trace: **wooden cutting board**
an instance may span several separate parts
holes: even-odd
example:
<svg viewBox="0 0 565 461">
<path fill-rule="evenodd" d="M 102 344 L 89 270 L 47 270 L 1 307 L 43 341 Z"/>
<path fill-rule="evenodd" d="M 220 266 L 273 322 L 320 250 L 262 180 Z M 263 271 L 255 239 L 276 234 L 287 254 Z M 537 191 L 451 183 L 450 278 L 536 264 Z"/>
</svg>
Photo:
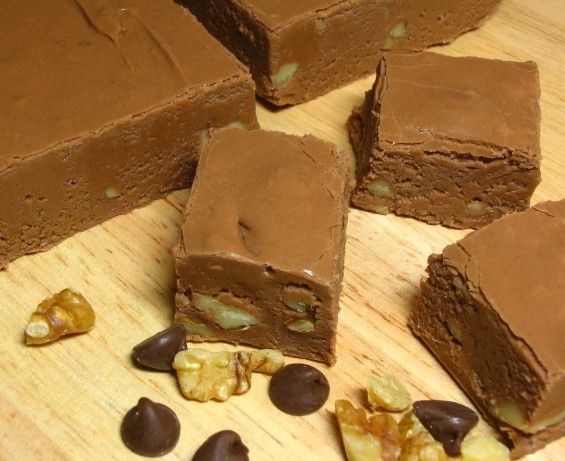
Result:
<svg viewBox="0 0 565 461">
<path fill-rule="evenodd" d="M 285 415 L 270 404 L 266 393 L 268 378 L 255 374 L 251 390 L 224 403 L 199 404 L 182 399 L 174 375 L 142 371 L 131 365 L 129 354 L 133 345 L 169 325 L 171 321 L 175 280 L 170 250 L 179 238 L 179 226 L 188 191 L 181 191 L 125 216 L 121 216 L 71 238 L 46 253 L 19 259 L 0 275 L 0 388 L 0 460 L 117 460 L 140 459 L 122 445 L 119 429 L 122 416 L 143 395 L 173 407 L 182 422 L 181 440 L 174 451 L 163 459 L 188 461 L 197 447 L 212 433 L 228 428 L 238 431 L 249 448 L 251 460 L 344 460 L 333 412 L 334 400 L 345 397 L 358 405 L 362 404 L 364 382 L 370 374 L 391 373 L 405 380 L 414 397 L 450 399 L 469 404 L 468 400 L 436 361 L 407 330 L 406 319 L 425 268 L 427 256 L 466 234 L 412 220 L 351 210 L 349 223 L 345 272 L 338 337 L 338 362 L 332 369 L 320 365 L 333 387 L 326 406 L 315 414 L 302 418 Z M 543 120 L 542 124 L 543 180 L 534 197 L 534 201 L 565 198 L 564 110 L 565 5 L 563 0 L 504 0 L 499 10 L 480 30 L 467 34 L 449 46 L 437 50 L 448 54 L 537 61 L 541 70 Z M 273 112 L 258 104 L 258 115 L 263 128 L 299 134 L 312 133 L 350 150 L 344 124 L 353 106 L 360 103 L 373 78 L 367 78 L 306 104 Z M 43 298 L 66 287 L 75 287 L 94 305 L 98 324 L 92 332 L 40 348 L 27 348 L 21 339 L 28 316 Z M 526 459 L 533 461 L 560 461 L 565 459 L 565 440 L 560 440 Z M 490 432 L 482 422 L 476 432 Z"/>
</svg>

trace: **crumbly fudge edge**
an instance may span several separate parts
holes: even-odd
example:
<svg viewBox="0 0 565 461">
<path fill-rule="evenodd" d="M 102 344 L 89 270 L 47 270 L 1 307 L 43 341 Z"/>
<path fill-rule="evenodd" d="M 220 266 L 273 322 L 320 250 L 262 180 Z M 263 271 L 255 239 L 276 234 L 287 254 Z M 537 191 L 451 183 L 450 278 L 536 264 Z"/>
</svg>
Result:
<svg viewBox="0 0 565 461">
<path fill-rule="evenodd" d="M 451 289 L 457 293 L 454 283 L 462 289 L 469 300 L 475 303 L 475 308 L 480 305 L 490 310 L 499 321 L 502 328 L 502 335 L 519 345 L 519 355 L 514 357 L 514 361 L 521 355 L 525 363 L 534 364 L 534 368 L 528 367 L 535 373 L 539 389 L 538 400 L 543 398 L 544 384 L 541 374 L 545 373 L 545 369 L 527 345 L 513 335 L 508 326 L 487 302 L 481 294 L 472 295 L 468 292 L 463 277 L 454 268 L 443 265 L 443 255 L 432 254 L 429 259 L 428 278 L 421 281 L 422 294 L 414 306 L 409 319 L 408 325 L 412 332 L 430 351 L 444 368 L 460 386 L 474 403 L 486 420 L 500 431 L 511 450 L 511 458 L 515 459 L 543 448 L 547 444 L 565 434 L 565 419 L 533 434 L 528 434 L 510 426 L 494 416 L 486 404 L 487 396 L 482 394 L 476 373 L 473 378 L 466 379 L 466 374 L 455 372 L 456 365 L 465 363 L 458 354 L 450 359 L 449 353 L 456 347 L 454 335 L 457 331 L 457 327 L 448 326 L 447 319 L 442 319 L 437 308 L 437 296 L 433 297 L 428 293 L 441 290 L 435 290 L 432 283 L 434 277 L 441 278 L 436 274 L 444 270 L 449 273 Z"/>
</svg>

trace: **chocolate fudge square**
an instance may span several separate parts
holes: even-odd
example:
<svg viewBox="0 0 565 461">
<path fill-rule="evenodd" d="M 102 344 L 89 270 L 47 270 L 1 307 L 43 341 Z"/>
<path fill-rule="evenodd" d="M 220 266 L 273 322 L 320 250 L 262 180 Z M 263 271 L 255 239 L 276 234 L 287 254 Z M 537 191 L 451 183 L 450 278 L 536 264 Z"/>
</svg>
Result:
<svg viewBox="0 0 565 461">
<path fill-rule="evenodd" d="M 457 58 L 428 53 L 408 55 L 391 54 L 381 59 L 373 89 L 367 93 L 365 105 L 354 110 L 349 122 L 350 135 L 357 160 L 357 186 L 352 195 L 352 203 L 359 208 L 385 214 L 389 212 L 455 228 L 478 228 L 508 213 L 525 209 L 535 188 L 540 181 L 540 135 L 539 80 L 537 66 L 532 62 L 518 63 L 469 57 Z"/>
<path fill-rule="evenodd" d="M 410 319 L 411 328 L 453 376 L 488 419 L 506 434 L 513 447 L 512 457 L 516 458 L 536 450 L 565 434 L 565 277 L 565 200 L 541 203 L 526 211 L 509 215 L 469 235 L 460 241 L 445 248 L 441 255 L 432 255 L 429 259 L 428 278 L 421 283 L 422 296 Z"/>
<path fill-rule="evenodd" d="M 373 72 L 382 51 L 420 51 L 432 45 L 450 42 L 463 32 L 478 27 L 500 2 L 500 0 L 360 0 L 356 1 L 344 0 L 177 0 L 188 7 L 217 38 L 251 69 L 259 95 L 275 105 L 295 104 L 312 99 Z"/>
<path fill-rule="evenodd" d="M 331 364 L 335 363 L 335 345 L 345 245 L 345 232 L 352 179 L 347 155 L 337 151 L 333 145 L 310 136 L 298 137 L 276 132 L 231 130 L 214 132 L 203 151 L 186 211 L 181 241 L 174 251 L 178 279 L 175 320 L 184 324 L 190 341 L 217 340 L 245 344 L 261 348 L 276 348 L 287 354 Z"/>
<path fill-rule="evenodd" d="M 44 250 L 75 233 L 162 196 L 170 191 L 188 186 L 194 174 L 201 142 L 208 128 L 233 124 L 256 127 L 254 85 L 249 72 L 203 28 L 188 11 L 168 0 L 4 0 L 0 19 L 0 268 L 22 255 Z"/>
</svg>

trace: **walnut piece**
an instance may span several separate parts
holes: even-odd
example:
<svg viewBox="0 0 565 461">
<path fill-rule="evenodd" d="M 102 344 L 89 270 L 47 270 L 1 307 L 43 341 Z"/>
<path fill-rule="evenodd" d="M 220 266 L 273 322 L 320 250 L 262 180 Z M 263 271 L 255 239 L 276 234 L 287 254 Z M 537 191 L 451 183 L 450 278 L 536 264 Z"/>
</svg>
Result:
<svg viewBox="0 0 565 461">
<path fill-rule="evenodd" d="M 213 334 L 211 330 L 204 324 L 188 318 L 181 318 L 176 322 L 184 325 L 186 330 L 188 334 L 205 338 L 212 338 Z"/>
<path fill-rule="evenodd" d="M 314 331 L 315 327 L 314 323 L 311 320 L 301 319 L 288 324 L 287 327 L 288 329 L 299 333 L 310 333 Z"/>
<path fill-rule="evenodd" d="M 483 205 L 480 201 L 476 200 L 473 200 L 467 204 L 467 211 L 472 215 L 480 215 L 484 213 L 484 209 Z"/>
<path fill-rule="evenodd" d="M 372 416 L 368 419 L 363 409 L 357 409 L 349 402 L 345 400 L 338 400 L 335 404 L 336 414 L 339 425 L 346 454 L 348 461 L 396 461 L 401 451 L 400 435 L 397 423 L 391 415 L 385 414 L 379 414 Z"/>
<path fill-rule="evenodd" d="M 249 312 L 243 309 L 222 302 L 212 295 L 207 295 L 196 293 L 192 293 L 192 302 L 197 309 L 207 313 L 212 317 L 214 321 L 220 328 L 227 329 L 245 329 L 257 324 L 258 322 L 257 318 Z"/>
<path fill-rule="evenodd" d="M 213 352 L 200 349 L 190 349 L 177 353 L 173 362 L 173 367 L 177 372 L 177 376 L 182 393 L 188 399 L 205 402 L 210 400 L 225 401 L 232 395 L 243 394 L 249 390 L 251 383 L 251 372 L 258 372 L 271 374 L 277 371 L 284 365 L 284 357 L 279 351 L 271 350 L 229 352 L 225 351 Z"/>
<path fill-rule="evenodd" d="M 441 443 L 437 442 L 425 428 L 420 421 L 412 411 L 404 415 L 399 424 L 400 435 L 402 442 L 402 451 L 398 461 L 447 461 L 450 459 L 447 455 Z"/>
<path fill-rule="evenodd" d="M 414 413 L 411 411 L 404 415 L 399 424 L 399 429 L 401 438 L 404 442 L 408 439 L 412 438 L 421 433 L 425 433 L 429 435 L 429 437 L 433 439 L 433 437 L 428 432 Z"/>
<path fill-rule="evenodd" d="M 320 303 L 312 291 L 308 288 L 300 286 L 288 285 L 282 290 L 282 301 L 287 307 L 299 313 L 314 312 Z"/>
<path fill-rule="evenodd" d="M 275 74 L 271 75 L 271 79 L 272 83 L 276 86 L 281 86 L 291 79 L 297 71 L 299 67 L 298 63 L 292 62 L 293 63 L 288 63 L 281 66 L 279 70 Z"/>
<path fill-rule="evenodd" d="M 370 406 L 374 409 L 380 409 L 388 411 L 397 412 L 404 411 L 412 404 L 412 400 L 408 391 L 399 379 L 391 375 L 385 375 L 378 377 L 368 377 L 367 384 L 368 398 Z"/>
<path fill-rule="evenodd" d="M 87 332 L 93 328 L 95 323 L 95 315 L 93 309 L 83 296 L 79 293 L 69 289 L 64 290 L 41 302 L 36 310 L 31 316 L 25 330 L 25 339 L 27 345 L 35 345 L 48 343 L 56 340 L 63 336 Z"/>
<path fill-rule="evenodd" d="M 255 372 L 271 375 L 277 372 L 284 364 L 284 356 L 280 351 L 272 349 L 262 349 L 250 353 L 249 365 L 252 371 Z"/>
<path fill-rule="evenodd" d="M 110 186 L 105 190 L 105 194 L 107 198 L 112 199 L 117 197 L 120 196 L 120 193 L 118 189 L 114 187 Z"/>
<path fill-rule="evenodd" d="M 482 461 L 486 460 L 491 461 L 509 461 L 510 459 L 508 448 L 494 438 L 489 436 L 476 436 L 467 438 L 462 442 L 461 449 L 461 456 L 454 458 L 458 461 Z"/>
<path fill-rule="evenodd" d="M 412 437 L 405 440 L 402 446 L 402 451 L 397 461 L 447 461 L 454 458 L 449 458 L 445 452 L 443 447 L 439 442 L 435 441 L 431 435 L 427 432 L 421 432 Z"/>
<path fill-rule="evenodd" d="M 406 34 L 407 27 L 407 23 L 406 21 L 402 21 L 402 22 L 396 24 L 390 31 L 390 36 L 395 39 L 398 39 L 402 37 Z"/>
<path fill-rule="evenodd" d="M 390 183 L 384 180 L 375 180 L 366 186 L 367 188 L 372 194 L 382 198 L 392 198 L 394 195 L 394 193 Z"/>
</svg>

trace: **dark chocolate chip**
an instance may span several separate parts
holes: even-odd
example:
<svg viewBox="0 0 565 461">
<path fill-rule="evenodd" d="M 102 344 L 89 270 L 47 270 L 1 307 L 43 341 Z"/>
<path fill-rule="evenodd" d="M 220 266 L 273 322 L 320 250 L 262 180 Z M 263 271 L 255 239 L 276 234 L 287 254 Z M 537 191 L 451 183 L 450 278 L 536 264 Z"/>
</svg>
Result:
<svg viewBox="0 0 565 461">
<path fill-rule="evenodd" d="M 310 365 L 302 364 L 292 364 L 282 368 L 274 374 L 270 382 L 269 389 L 269 396 L 274 405 L 282 411 L 289 414 L 298 416 L 310 414 L 316 411 L 323 406 L 329 396 L 330 386 L 325 376 L 318 370 Z"/>
<path fill-rule="evenodd" d="M 414 413 L 422 424 L 435 439 L 442 444 L 446 453 L 450 456 L 456 456 L 460 455 L 461 443 L 470 430 L 477 424 L 479 419 L 477 414 L 471 409 L 461 404 L 449 401 L 431 400 L 414 402 L 413 407 Z"/>
<path fill-rule="evenodd" d="M 170 327 L 148 338 L 134 347 L 132 353 L 132 357 L 135 363 L 144 367 L 162 371 L 171 371 L 173 359 L 178 351 L 186 349 L 186 328 L 181 323 Z"/>
<path fill-rule="evenodd" d="M 249 450 L 243 443 L 239 435 L 231 430 L 225 430 L 217 433 L 208 438 L 199 448 L 193 456 L 192 461 L 249 461 L 248 454 Z"/>
<path fill-rule="evenodd" d="M 147 398 L 143 397 L 138 401 L 138 404 L 127 412 L 123 419 L 121 427 L 121 433 L 122 439 L 128 448 L 139 455 L 152 457 L 157 456 L 161 456 L 171 451 L 176 445 L 179 439 L 180 433 L 180 423 L 175 413 L 168 407 L 162 404 L 153 402 Z"/>
</svg>

